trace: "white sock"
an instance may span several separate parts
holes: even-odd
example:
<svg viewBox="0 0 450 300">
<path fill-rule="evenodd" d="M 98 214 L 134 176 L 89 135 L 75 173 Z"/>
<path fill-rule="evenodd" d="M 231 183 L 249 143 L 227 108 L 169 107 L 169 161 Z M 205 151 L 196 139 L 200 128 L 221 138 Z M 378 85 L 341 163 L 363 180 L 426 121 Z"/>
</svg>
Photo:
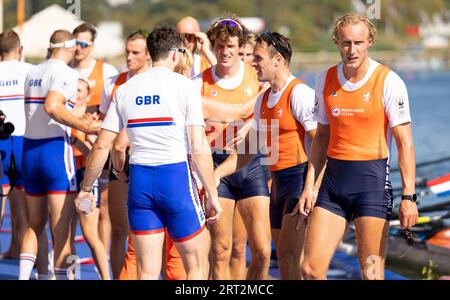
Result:
<svg viewBox="0 0 450 300">
<path fill-rule="evenodd" d="M 20 254 L 19 273 L 19 280 L 29 280 L 32 271 L 35 263 L 36 257 L 36 255 L 28 253 L 22 253 Z"/>
<path fill-rule="evenodd" d="M 57 280 L 67 280 L 69 279 L 67 273 L 67 269 L 63 268 L 56 268 L 55 266 L 54 271 L 56 281 Z"/>
</svg>

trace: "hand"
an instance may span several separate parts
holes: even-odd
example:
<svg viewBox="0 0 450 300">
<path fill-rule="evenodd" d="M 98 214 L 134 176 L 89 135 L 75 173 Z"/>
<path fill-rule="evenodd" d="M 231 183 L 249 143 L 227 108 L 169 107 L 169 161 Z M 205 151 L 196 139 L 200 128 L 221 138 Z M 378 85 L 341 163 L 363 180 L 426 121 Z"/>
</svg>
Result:
<svg viewBox="0 0 450 300">
<path fill-rule="evenodd" d="M 300 197 L 298 203 L 292 212 L 291 215 L 292 216 L 299 214 L 303 216 L 308 217 L 309 215 L 312 211 L 315 204 L 317 198 L 318 192 L 315 188 L 308 188 L 306 186 Z"/>
<path fill-rule="evenodd" d="M 206 51 L 210 51 L 211 44 L 206 34 L 202 32 L 194 32 L 196 33 L 192 33 L 195 35 L 197 43 L 197 49 L 198 49 L 200 53 L 204 53 Z"/>
<path fill-rule="evenodd" d="M 128 183 L 128 177 L 124 171 L 123 168 L 120 172 L 114 169 L 114 167 L 112 167 L 112 171 L 113 173 L 119 181 L 123 182 Z"/>
<path fill-rule="evenodd" d="M 99 120 L 99 116 L 95 113 L 94 114 L 86 113 L 86 115 L 85 113 L 81 119 L 82 123 L 83 121 L 81 128 L 83 132 L 88 133 L 97 133 L 99 132 L 101 128 L 100 127 L 102 122 Z"/>
<path fill-rule="evenodd" d="M 80 209 L 80 202 L 82 199 L 86 199 L 90 200 L 91 205 L 90 210 L 91 212 L 95 209 L 97 205 L 97 201 L 92 192 L 90 192 L 80 191 L 76 198 L 74 199 L 77 213 L 86 215 L 90 213 Z"/>
<path fill-rule="evenodd" d="M 97 134 L 86 134 L 85 139 L 91 146 L 93 146 L 98 136 Z"/>
<path fill-rule="evenodd" d="M 400 227 L 403 228 L 409 228 L 415 225 L 418 221 L 418 211 L 416 203 L 409 200 L 402 200 L 400 205 L 399 208 L 398 214 L 400 222 Z"/>
<path fill-rule="evenodd" d="M 223 210 L 221 207 L 219 200 L 217 195 L 213 197 L 210 196 L 206 197 L 206 217 L 207 215 L 206 223 L 208 224 L 213 224 L 219 221 L 220 219 L 221 214 Z"/>
</svg>

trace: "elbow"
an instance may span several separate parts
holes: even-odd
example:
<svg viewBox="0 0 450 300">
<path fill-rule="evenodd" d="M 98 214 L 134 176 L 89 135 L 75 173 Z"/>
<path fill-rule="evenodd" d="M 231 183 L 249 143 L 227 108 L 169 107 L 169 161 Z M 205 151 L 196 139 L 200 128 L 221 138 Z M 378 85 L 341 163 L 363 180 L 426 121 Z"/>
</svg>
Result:
<svg viewBox="0 0 450 300">
<path fill-rule="evenodd" d="M 114 154 L 119 155 L 125 153 L 127 148 L 127 145 L 124 145 L 120 143 L 115 143 L 112 149 L 112 150 Z"/>
<path fill-rule="evenodd" d="M 53 118 L 54 118 L 59 107 L 58 103 L 47 101 L 45 101 L 45 103 L 44 108 L 47 113 Z"/>
</svg>

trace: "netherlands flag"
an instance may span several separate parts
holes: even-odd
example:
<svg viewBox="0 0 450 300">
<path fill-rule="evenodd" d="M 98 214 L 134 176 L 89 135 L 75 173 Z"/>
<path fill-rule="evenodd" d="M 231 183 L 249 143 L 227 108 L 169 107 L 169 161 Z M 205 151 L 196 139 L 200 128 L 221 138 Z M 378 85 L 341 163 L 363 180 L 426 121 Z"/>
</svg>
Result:
<svg viewBox="0 0 450 300">
<path fill-rule="evenodd" d="M 150 118 L 136 119 L 132 119 L 128 120 L 128 122 L 127 127 L 130 128 L 143 127 L 164 126 L 170 126 L 175 125 L 173 118 L 169 117 L 164 117 L 160 118 Z"/>
<path fill-rule="evenodd" d="M 450 195 L 450 174 L 449 174 L 442 176 L 427 182 L 427 186 L 431 189 L 431 191 L 439 197 L 445 197 Z"/>
</svg>

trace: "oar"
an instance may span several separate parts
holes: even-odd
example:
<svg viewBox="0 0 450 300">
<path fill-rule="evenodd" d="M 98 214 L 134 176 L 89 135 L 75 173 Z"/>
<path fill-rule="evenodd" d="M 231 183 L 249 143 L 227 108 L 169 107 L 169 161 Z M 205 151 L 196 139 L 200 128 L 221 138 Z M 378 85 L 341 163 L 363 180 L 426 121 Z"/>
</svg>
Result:
<svg viewBox="0 0 450 300">
<path fill-rule="evenodd" d="M 450 212 L 445 212 L 445 213 L 441 215 L 429 216 L 422 216 L 418 218 L 418 223 L 417 221 L 416 225 L 426 224 L 439 221 L 443 219 L 448 218 L 450 217 Z M 391 226 L 400 226 L 400 220 L 393 220 L 389 222 L 390 227 Z"/>
</svg>

